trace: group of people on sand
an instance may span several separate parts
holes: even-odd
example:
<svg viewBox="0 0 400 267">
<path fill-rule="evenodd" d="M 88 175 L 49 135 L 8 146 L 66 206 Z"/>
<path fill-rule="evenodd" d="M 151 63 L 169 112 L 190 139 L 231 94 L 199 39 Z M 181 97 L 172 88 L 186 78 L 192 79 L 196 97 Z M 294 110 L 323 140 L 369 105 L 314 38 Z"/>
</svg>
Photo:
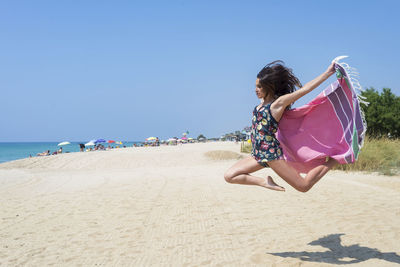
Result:
<svg viewBox="0 0 400 267">
<path fill-rule="evenodd" d="M 92 149 L 91 147 L 86 149 L 86 151 L 90 151 L 105 150 L 110 150 L 116 148 L 120 148 L 120 146 L 116 146 L 116 147 L 109 145 L 106 147 L 105 146 L 101 144 L 99 144 L 95 145 Z M 127 146 L 123 145 L 124 148 Z M 82 149 L 81 151 L 83 151 Z"/>
<path fill-rule="evenodd" d="M 118 145 L 114 147 L 109 144 L 108 146 L 104 146 L 103 144 L 97 144 L 92 147 L 87 147 L 83 144 L 79 144 L 80 148 L 80 152 L 96 151 L 105 150 L 109 150 L 122 147 L 124 148 L 128 147 L 126 145 L 120 146 Z M 134 143 L 131 147 L 143 147 L 156 146 L 160 146 L 160 142 L 158 138 L 153 142 Z M 37 153 L 36 156 L 46 156 L 60 154 L 64 151 L 63 150 L 61 146 L 60 148 L 52 153 L 48 150 L 45 151 L 40 153 Z M 164 143 L 164 145 L 169 145 L 169 143 Z M 29 156 L 32 157 L 32 155 Z"/>
<path fill-rule="evenodd" d="M 85 145 L 84 144 L 80 144 L 80 150 L 81 152 L 90 151 L 109 150 L 116 148 L 120 148 L 120 146 L 116 146 L 116 147 L 108 145 L 106 148 L 103 144 L 98 144 L 93 147 L 85 147 Z M 45 151 L 40 153 L 37 153 L 36 156 L 46 156 L 59 154 L 63 153 L 63 150 L 61 146 L 60 148 L 52 153 L 48 150 Z M 122 147 L 126 147 L 124 144 Z M 32 155 L 29 156 L 32 157 Z"/>
<path fill-rule="evenodd" d="M 52 153 L 51 154 L 50 150 L 47 150 L 43 152 L 35 154 L 37 155 L 35 156 L 46 156 L 60 154 L 62 153 L 62 147 L 60 147 L 60 148 Z"/>
</svg>

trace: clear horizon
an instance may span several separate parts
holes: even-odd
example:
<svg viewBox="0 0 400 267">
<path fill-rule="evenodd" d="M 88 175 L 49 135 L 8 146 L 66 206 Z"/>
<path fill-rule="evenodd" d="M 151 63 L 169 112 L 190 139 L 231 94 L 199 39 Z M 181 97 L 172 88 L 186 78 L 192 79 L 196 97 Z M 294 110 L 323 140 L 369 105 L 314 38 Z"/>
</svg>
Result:
<svg viewBox="0 0 400 267">
<path fill-rule="evenodd" d="M 397 15 L 400 5 L 399 1 L 340 1 L 332 2 L 256 1 L 245 3 L 237 1 L 170 2 L 154 1 L 146 3 L 84 1 L 57 2 L 51 1 L 4 1 L 0 3 L 1 10 L 0 25 L 3 38 L 0 44 L 1 69 L 0 86 L 3 100 L 0 106 L 0 142 L 58 142 L 98 138 L 128 140 L 143 140 L 150 136 L 157 136 L 161 139 L 177 136 L 188 130 L 191 138 L 203 134 L 208 138 L 215 137 L 249 126 L 252 110 L 259 102 L 254 93 L 255 76 L 262 67 L 273 60 L 280 59 L 290 66 L 304 85 L 326 69 L 333 58 L 340 55 L 348 55 L 347 63 L 359 70 L 362 88 L 373 87 L 380 91 L 385 87 L 400 96 L 400 80 L 397 71 L 400 58 L 399 20 Z M 295 107 L 306 104 L 331 82 L 332 78 L 319 88 L 296 103 Z"/>
</svg>

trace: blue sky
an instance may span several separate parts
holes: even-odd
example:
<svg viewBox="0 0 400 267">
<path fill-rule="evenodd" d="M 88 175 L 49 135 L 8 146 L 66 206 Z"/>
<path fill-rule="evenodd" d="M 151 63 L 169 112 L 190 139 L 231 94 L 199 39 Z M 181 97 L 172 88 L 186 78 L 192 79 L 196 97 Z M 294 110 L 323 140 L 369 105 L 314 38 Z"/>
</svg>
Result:
<svg viewBox="0 0 400 267">
<path fill-rule="evenodd" d="M 266 64 L 277 59 L 284 60 L 304 84 L 325 70 L 334 57 L 345 54 L 351 56 L 346 61 L 360 72 L 359 79 L 363 87 L 390 88 L 396 95 L 400 95 L 400 77 L 398 73 L 400 37 L 399 1 L 118 1 L 0 1 L 0 72 L 1 103 L 0 108 L 0 142 L 17 141 L 84 141 L 96 138 L 127 140 L 142 140 L 150 136 L 158 136 L 162 139 L 180 135 L 187 129 L 194 138 L 201 133 L 208 137 L 215 137 L 250 125 L 252 108 L 259 102 L 254 93 L 255 74 Z M 294 106 L 305 104 L 318 94 L 332 79 L 301 100 Z"/>
</svg>

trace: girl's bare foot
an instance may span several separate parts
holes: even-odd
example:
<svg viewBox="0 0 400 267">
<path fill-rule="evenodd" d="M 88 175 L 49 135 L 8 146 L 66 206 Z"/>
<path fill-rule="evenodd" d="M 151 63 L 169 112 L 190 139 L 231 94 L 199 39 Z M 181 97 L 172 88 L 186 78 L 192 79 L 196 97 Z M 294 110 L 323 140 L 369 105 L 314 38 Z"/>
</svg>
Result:
<svg viewBox="0 0 400 267">
<path fill-rule="evenodd" d="M 281 186 L 280 186 L 274 182 L 271 176 L 268 176 L 266 180 L 265 181 L 265 185 L 264 183 L 263 187 L 273 190 L 280 191 L 285 191 L 285 188 Z"/>
</svg>

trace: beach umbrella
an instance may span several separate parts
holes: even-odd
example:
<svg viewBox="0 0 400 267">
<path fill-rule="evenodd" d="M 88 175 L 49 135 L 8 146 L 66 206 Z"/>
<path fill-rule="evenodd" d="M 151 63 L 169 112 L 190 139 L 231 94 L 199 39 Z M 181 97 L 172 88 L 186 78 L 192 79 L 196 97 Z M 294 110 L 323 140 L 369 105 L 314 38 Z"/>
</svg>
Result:
<svg viewBox="0 0 400 267">
<path fill-rule="evenodd" d="M 115 143 L 115 141 L 113 140 L 108 140 L 107 143 Z"/>
<path fill-rule="evenodd" d="M 103 139 L 98 139 L 93 143 L 103 143 L 107 141 Z"/>
<path fill-rule="evenodd" d="M 185 136 L 180 139 L 185 140 L 189 139 Z"/>
<path fill-rule="evenodd" d="M 70 142 L 64 141 L 66 142 L 62 142 L 58 144 L 58 146 L 62 146 L 70 144 Z"/>
<path fill-rule="evenodd" d="M 158 139 L 155 137 L 150 137 L 145 140 L 147 142 L 154 142 Z"/>
<path fill-rule="evenodd" d="M 96 144 L 92 141 L 91 141 L 87 143 L 86 142 L 85 146 L 93 146 Z"/>
<path fill-rule="evenodd" d="M 123 143 L 121 141 L 117 141 L 116 144 L 118 144 L 122 145 Z"/>
</svg>

